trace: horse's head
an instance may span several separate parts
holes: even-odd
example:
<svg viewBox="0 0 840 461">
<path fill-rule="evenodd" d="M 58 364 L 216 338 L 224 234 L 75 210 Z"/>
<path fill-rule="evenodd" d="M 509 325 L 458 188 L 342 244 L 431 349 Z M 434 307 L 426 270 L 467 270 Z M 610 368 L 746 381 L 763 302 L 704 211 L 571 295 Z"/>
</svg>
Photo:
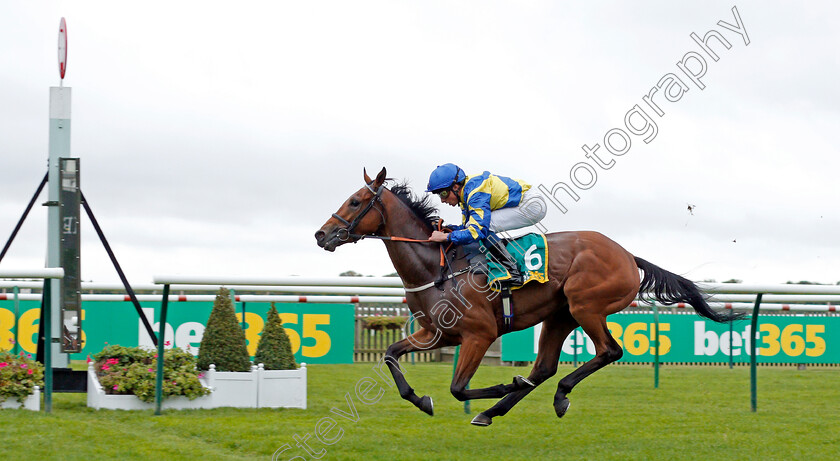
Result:
<svg viewBox="0 0 840 461">
<path fill-rule="evenodd" d="M 328 251 L 334 251 L 336 247 L 346 243 L 358 241 L 362 235 L 375 233 L 385 223 L 382 211 L 381 195 L 384 188 L 383 184 L 386 178 L 386 170 L 384 166 L 377 176 L 375 180 L 371 180 L 363 169 L 365 186 L 352 194 L 332 216 L 315 234 L 318 245 Z M 377 213 L 368 213 L 376 208 Z"/>
</svg>

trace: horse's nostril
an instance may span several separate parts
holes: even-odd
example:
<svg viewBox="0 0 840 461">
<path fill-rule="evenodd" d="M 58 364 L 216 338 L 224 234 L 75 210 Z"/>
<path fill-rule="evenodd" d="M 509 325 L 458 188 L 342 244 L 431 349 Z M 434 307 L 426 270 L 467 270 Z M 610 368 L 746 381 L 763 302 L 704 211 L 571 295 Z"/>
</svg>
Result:
<svg viewBox="0 0 840 461">
<path fill-rule="evenodd" d="M 316 232 L 315 235 L 316 240 L 320 242 L 321 241 L 325 238 L 326 234 L 325 231 L 321 230 L 320 230 Z"/>
</svg>

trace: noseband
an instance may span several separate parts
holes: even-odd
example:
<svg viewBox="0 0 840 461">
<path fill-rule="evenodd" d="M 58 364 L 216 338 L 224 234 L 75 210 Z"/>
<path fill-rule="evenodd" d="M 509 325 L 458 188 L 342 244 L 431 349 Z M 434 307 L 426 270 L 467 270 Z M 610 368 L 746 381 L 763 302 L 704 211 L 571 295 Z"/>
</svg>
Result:
<svg viewBox="0 0 840 461">
<path fill-rule="evenodd" d="M 338 220 L 347 227 L 338 230 L 337 236 L 341 240 L 346 240 L 350 238 L 358 238 L 363 237 L 363 235 L 353 234 L 353 231 L 370 210 L 372 209 L 375 202 L 381 203 L 381 195 L 384 189 L 384 184 L 380 185 L 376 191 L 369 184 L 365 184 L 365 187 L 373 193 L 374 197 L 369 201 L 367 205 L 357 217 L 351 222 L 342 217 L 335 212 L 331 216 Z M 385 217 L 381 210 L 377 209 L 382 217 L 383 221 L 382 225 L 385 224 Z"/>
</svg>

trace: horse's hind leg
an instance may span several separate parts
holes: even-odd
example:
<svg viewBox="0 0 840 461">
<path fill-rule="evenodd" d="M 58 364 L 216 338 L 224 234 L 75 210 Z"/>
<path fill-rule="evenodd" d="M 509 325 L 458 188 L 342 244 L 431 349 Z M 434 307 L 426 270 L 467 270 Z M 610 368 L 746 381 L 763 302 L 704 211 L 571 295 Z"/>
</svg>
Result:
<svg viewBox="0 0 840 461">
<path fill-rule="evenodd" d="M 595 346 L 596 356 L 560 380 L 554 400 L 554 408 L 558 417 L 563 417 L 569 406 L 569 401 L 566 396 L 580 381 L 601 368 L 621 358 L 623 354 L 623 350 L 614 339 L 607 328 L 605 315 L 572 310 L 573 315 L 577 321 L 590 338 Z"/>
<path fill-rule="evenodd" d="M 540 336 L 538 354 L 528 379 L 535 385 L 511 393 L 507 395 L 492 407 L 476 416 L 470 423 L 480 426 L 491 425 L 493 417 L 505 415 L 508 411 L 540 384 L 556 374 L 562 343 L 572 330 L 577 327 L 577 322 L 567 314 L 557 314 L 544 321 L 542 331 Z"/>
<path fill-rule="evenodd" d="M 468 389 L 466 388 L 481 362 L 487 350 L 494 340 L 494 336 L 471 334 L 463 338 L 458 361 L 456 365 L 450 389 L 453 396 L 460 401 L 488 398 L 499 398 L 517 390 L 534 387 L 532 383 L 520 376 L 516 377 L 511 384 L 500 384 L 484 388 Z"/>
</svg>

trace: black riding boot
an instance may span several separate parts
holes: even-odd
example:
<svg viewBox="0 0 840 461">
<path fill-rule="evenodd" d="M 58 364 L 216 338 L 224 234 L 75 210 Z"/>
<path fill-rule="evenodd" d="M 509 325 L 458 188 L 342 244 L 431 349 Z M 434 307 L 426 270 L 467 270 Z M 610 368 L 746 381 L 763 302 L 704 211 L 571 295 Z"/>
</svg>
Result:
<svg viewBox="0 0 840 461">
<path fill-rule="evenodd" d="M 522 275 L 515 260 L 506 248 L 503 242 L 492 233 L 485 241 L 486 246 L 494 260 L 500 263 L 509 273 L 511 278 L 500 283 L 506 283 L 510 286 L 520 286 L 525 282 Z"/>
</svg>

